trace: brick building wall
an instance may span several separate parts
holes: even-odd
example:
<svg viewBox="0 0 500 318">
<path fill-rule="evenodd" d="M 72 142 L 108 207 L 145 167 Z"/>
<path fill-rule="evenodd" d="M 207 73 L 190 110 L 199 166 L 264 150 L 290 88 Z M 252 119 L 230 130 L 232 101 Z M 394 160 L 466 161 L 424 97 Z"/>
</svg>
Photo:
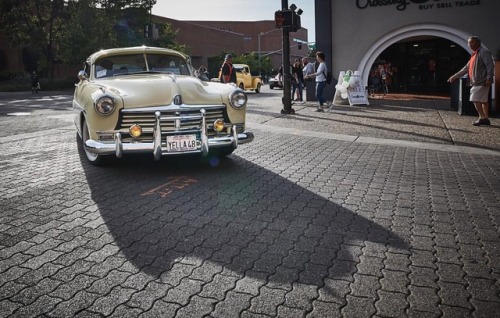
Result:
<svg viewBox="0 0 500 318">
<path fill-rule="evenodd" d="M 274 69 L 278 69 L 282 62 L 282 37 L 281 30 L 276 28 L 274 20 L 254 21 L 182 21 L 158 16 L 154 16 L 155 21 L 170 23 L 173 29 L 178 30 L 177 43 L 188 45 L 194 68 L 207 64 L 208 57 L 220 55 L 223 53 L 233 52 L 239 55 L 246 53 L 255 52 L 259 52 L 259 34 L 261 34 L 260 39 L 260 49 L 262 56 L 269 56 L 271 60 Z M 298 42 L 308 42 L 307 29 L 303 28 L 297 32 L 290 33 L 290 43 L 291 47 L 290 54 L 292 60 L 296 57 L 302 57 L 308 54 L 307 44 L 299 48 Z"/>
</svg>

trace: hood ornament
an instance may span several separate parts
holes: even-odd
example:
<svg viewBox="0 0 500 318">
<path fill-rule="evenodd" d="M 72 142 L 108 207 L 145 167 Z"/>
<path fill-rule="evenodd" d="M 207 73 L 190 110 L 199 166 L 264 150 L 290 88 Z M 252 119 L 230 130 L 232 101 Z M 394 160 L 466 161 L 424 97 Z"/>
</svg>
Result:
<svg viewBox="0 0 500 318">
<path fill-rule="evenodd" d="M 182 103 L 182 97 L 179 95 L 175 95 L 173 98 L 173 104 L 177 105 L 181 105 Z"/>
</svg>

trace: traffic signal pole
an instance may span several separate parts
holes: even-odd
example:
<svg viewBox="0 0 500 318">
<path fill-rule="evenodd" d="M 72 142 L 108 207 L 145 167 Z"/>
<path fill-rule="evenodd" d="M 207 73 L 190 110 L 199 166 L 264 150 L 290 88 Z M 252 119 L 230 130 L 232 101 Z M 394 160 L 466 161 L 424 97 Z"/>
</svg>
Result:
<svg viewBox="0 0 500 318">
<path fill-rule="evenodd" d="M 282 41 L 283 51 L 282 55 L 283 67 L 283 96 L 282 100 L 283 104 L 283 108 L 281 111 L 282 114 L 294 114 L 295 112 L 292 107 L 291 98 L 291 85 L 290 62 L 290 43 L 289 39 L 290 27 L 282 27 Z M 282 0 L 282 10 L 288 10 L 288 0 Z"/>
</svg>

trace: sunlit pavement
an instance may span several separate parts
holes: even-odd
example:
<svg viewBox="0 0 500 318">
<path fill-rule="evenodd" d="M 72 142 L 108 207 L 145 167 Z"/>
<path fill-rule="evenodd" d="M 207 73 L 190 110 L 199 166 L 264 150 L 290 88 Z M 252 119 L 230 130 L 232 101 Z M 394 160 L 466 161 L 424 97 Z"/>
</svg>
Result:
<svg viewBox="0 0 500 318">
<path fill-rule="evenodd" d="M 256 133 L 254 142 L 241 146 L 226 159 L 200 163 L 197 159 L 153 161 L 152 156 L 127 157 L 107 167 L 93 167 L 79 154 L 71 116 L 71 95 L 54 93 L 44 97 L 2 97 L 0 101 L 0 164 L 3 182 L 0 187 L 0 317 L 72 317 L 76 316 L 193 317 L 495 317 L 500 309 L 499 285 L 500 159 L 495 144 L 479 147 L 462 137 L 443 137 L 433 112 L 440 113 L 445 130 L 467 135 L 470 120 L 437 107 L 417 107 L 418 115 L 402 119 L 404 106 L 416 114 L 411 106 L 385 102 L 378 108 L 340 106 L 322 114 L 314 113 L 314 104 L 294 105 L 297 115 L 280 115 L 280 91 L 263 90 L 262 94 L 249 93 L 248 127 Z M 494 118 L 490 131 L 496 133 L 499 118 Z M 386 119 L 399 116 L 399 125 Z M 20 116 L 6 115 L 17 112 L 28 113 Z"/>
</svg>

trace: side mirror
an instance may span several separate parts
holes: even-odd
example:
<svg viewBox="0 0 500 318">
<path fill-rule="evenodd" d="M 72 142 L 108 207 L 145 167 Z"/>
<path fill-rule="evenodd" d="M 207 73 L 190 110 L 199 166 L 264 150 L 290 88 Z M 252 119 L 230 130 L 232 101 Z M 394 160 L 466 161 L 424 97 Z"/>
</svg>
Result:
<svg viewBox="0 0 500 318">
<path fill-rule="evenodd" d="M 87 75 L 86 75 L 85 71 L 81 70 L 80 72 L 79 70 L 78 76 L 77 76 L 79 80 L 81 80 L 82 81 L 87 79 Z"/>
</svg>

